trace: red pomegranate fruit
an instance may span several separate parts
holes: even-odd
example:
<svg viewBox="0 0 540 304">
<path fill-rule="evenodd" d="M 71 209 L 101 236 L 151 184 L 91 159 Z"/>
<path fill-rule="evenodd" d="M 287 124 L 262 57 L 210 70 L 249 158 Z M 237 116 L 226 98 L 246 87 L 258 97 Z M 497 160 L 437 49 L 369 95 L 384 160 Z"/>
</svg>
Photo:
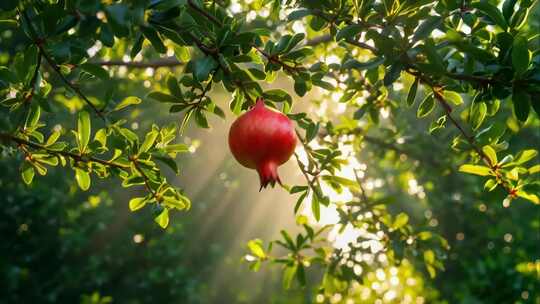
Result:
<svg viewBox="0 0 540 304">
<path fill-rule="evenodd" d="M 259 97 L 254 107 L 250 110 L 239 117 L 232 125 L 229 132 L 229 146 L 232 153 L 236 160 L 242 165 L 248 168 L 256 169 L 259 175 L 261 186 L 260 190 L 270 184 L 274 186 L 276 181 L 281 184 L 281 181 L 278 175 L 277 168 L 284 163 L 290 158 L 294 151 L 297 139 L 292 121 L 286 116 L 278 111 L 267 108 L 264 103 L 264 99 Z"/>
</svg>

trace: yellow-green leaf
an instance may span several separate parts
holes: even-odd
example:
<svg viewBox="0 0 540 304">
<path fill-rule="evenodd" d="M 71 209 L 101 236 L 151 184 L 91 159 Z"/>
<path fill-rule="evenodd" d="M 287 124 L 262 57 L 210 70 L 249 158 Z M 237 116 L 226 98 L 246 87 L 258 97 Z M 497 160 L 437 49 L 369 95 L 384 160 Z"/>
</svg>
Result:
<svg viewBox="0 0 540 304">
<path fill-rule="evenodd" d="M 117 111 L 122 109 L 128 106 L 133 105 L 139 104 L 143 101 L 139 98 L 134 96 L 130 96 L 130 97 L 125 98 L 119 103 L 118 103 L 114 109 L 114 111 Z"/>
<path fill-rule="evenodd" d="M 77 136 L 79 147 L 80 153 L 84 152 L 88 144 L 90 138 L 91 130 L 91 126 L 89 113 L 85 111 L 81 111 L 78 115 L 78 129 Z"/>
<path fill-rule="evenodd" d="M 164 208 L 162 212 L 155 218 L 155 222 L 161 227 L 164 229 L 168 226 L 169 222 L 169 210 L 166 208 Z"/>
<path fill-rule="evenodd" d="M 255 240 L 250 240 L 247 245 L 250 250 L 252 254 L 260 258 L 264 258 L 267 256 L 266 255 L 262 247 L 262 241 L 259 239 L 253 239 Z"/>
<path fill-rule="evenodd" d="M 35 173 L 34 169 L 30 163 L 26 162 L 24 162 L 21 169 L 21 175 L 23 180 L 25 184 L 30 185 L 34 177 Z"/>
<path fill-rule="evenodd" d="M 397 215 L 392 226 L 393 229 L 398 229 L 404 226 L 408 223 L 409 217 L 408 215 L 404 213 L 401 213 Z"/>
<path fill-rule="evenodd" d="M 540 165 L 535 165 L 531 167 L 528 170 L 529 174 L 533 174 L 538 173 L 540 172 Z"/>
<path fill-rule="evenodd" d="M 528 200 L 534 203 L 535 204 L 540 204 L 540 199 L 536 194 L 532 194 L 519 190 L 521 191 L 517 191 L 516 194 L 518 196 Z"/>
<path fill-rule="evenodd" d="M 142 208 L 146 205 L 146 198 L 144 197 L 135 197 L 137 198 L 132 198 L 129 202 L 129 209 L 132 211 L 136 211 Z"/>
<path fill-rule="evenodd" d="M 417 117 L 421 118 L 426 116 L 433 110 L 435 105 L 435 101 L 433 96 L 434 95 L 430 94 L 421 102 L 417 111 Z"/>
<path fill-rule="evenodd" d="M 475 103 L 472 107 L 470 116 L 470 120 L 473 130 L 477 130 L 480 127 L 484 120 L 486 116 L 487 112 L 487 107 L 486 103 L 482 102 L 478 102 L 480 103 Z"/>
<path fill-rule="evenodd" d="M 529 149 L 527 150 L 522 151 L 516 156 L 516 160 L 514 162 L 519 165 L 529 161 L 538 155 L 538 151 L 533 149 Z"/>
<path fill-rule="evenodd" d="M 487 156 L 490 161 L 491 164 L 494 165 L 498 163 L 496 152 L 491 146 L 487 145 L 482 148 L 483 153 Z"/>
<path fill-rule="evenodd" d="M 289 289 L 291 287 L 292 281 L 296 273 L 297 269 L 297 264 L 293 264 L 295 265 L 288 266 L 285 268 L 283 276 L 283 281 L 282 281 L 284 290 L 285 289 Z"/>
<path fill-rule="evenodd" d="M 141 145 L 139 150 L 139 154 L 147 152 L 154 144 L 156 139 L 159 134 L 160 133 L 156 130 L 152 130 L 152 131 L 147 134 L 146 133 L 145 139 Z"/>
<path fill-rule="evenodd" d="M 478 165 L 471 165 L 468 164 L 460 166 L 459 171 L 461 172 L 473 174 L 482 176 L 486 176 L 491 174 L 491 172 L 490 168 L 484 166 Z"/>
<path fill-rule="evenodd" d="M 49 146 L 55 143 L 58 139 L 61 134 L 61 132 L 59 131 L 54 131 L 49 137 L 46 142 L 45 145 L 45 146 Z"/>
<path fill-rule="evenodd" d="M 446 90 L 443 92 L 443 96 L 446 101 L 449 101 L 455 105 L 461 105 L 463 102 L 461 95 L 455 92 Z"/>
<path fill-rule="evenodd" d="M 75 168 L 76 176 L 75 174 L 76 180 L 81 190 L 85 191 L 89 189 L 91 181 L 89 173 L 81 169 L 77 168 Z"/>
<path fill-rule="evenodd" d="M 428 250 L 423 253 L 425 263 L 430 264 L 434 264 L 435 260 L 435 254 L 432 250 Z"/>
</svg>

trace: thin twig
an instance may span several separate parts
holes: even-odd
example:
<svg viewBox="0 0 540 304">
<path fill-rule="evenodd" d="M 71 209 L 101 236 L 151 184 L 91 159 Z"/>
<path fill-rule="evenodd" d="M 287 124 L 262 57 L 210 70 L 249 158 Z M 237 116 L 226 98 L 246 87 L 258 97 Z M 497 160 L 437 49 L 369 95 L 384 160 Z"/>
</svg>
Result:
<svg viewBox="0 0 540 304">
<path fill-rule="evenodd" d="M 37 33 L 31 21 L 26 12 L 22 12 L 22 15 L 26 22 L 34 37 L 31 38 L 37 46 L 41 53 L 48 63 L 58 75 L 64 83 L 86 102 L 89 107 L 102 119 L 106 122 L 107 121 L 105 117 L 102 112 L 93 105 L 91 101 L 83 94 L 81 90 L 70 82 L 62 73 L 60 68 L 52 58 L 47 53 L 44 47 L 45 42 L 46 41 L 37 36 Z"/>
<path fill-rule="evenodd" d="M 221 27 L 223 26 L 221 21 L 220 21 L 215 17 L 204 10 L 197 5 L 191 0 L 188 0 L 187 2 L 188 6 L 195 10 L 197 12 L 205 17 L 213 23 L 219 27 Z"/>
<path fill-rule="evenodd" d="M 140 167 L 137 161 L 138 160 L 134 158 L 130 158 L 130 160 L 133 164 L 136 171 L 143 177 L 145 186 L 147 189 L 152 195 L 152 197 L 158 200 L 157 194 L 151 187 L 148 181 L 149 181 L 149 178 L 148 177 Z"/>
<path fill-rule="evenodd" d="M 254 48 L 265 57 L 266 57 L 269 62 L 279 64 L 285 70 L 290 74 L 294 74 L 298 72 L 300 70 L 304 70 L 304 68 L 297 67 L 295 66 L 291 66 L 280 60 L 278 56 L 276 55 L 271 55 L 262 49 L 257 46 L 253 44 L 252 47 Z"/>
<path fill-rule="evenodd" d="M 37 61 L 35 69 L 32 77 L 30 83 L 30 90 L 31 88 L 30 94 L 26 97 L 25 101 L 28 102 L 32 99 L 35 93 L 35 89 L 37 80 L 39 75 L 39 71 L 41 66 L 42 58 L 42 54 L 41 50 L 38 49 Z"/>
</svg>

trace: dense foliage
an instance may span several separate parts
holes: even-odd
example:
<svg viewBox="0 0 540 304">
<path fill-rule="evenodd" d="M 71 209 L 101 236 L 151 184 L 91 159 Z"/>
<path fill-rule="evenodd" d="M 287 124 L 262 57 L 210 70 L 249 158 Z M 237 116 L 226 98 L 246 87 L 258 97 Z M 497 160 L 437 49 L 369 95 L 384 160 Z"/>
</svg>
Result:
<svg viewBox="0 0 540 304">
<path fill-rule="evenodd" d="M 4 196 L 1 229 L 6 238 L 2 271 L 7 280 L 2 298 L 5 302 L 57 301 L 93 303 L 174 301 L 182 298 L 190 302 L 249 302 L 263 296 L 277 302 L 381 303 L 463 302 L 468 303 L 536 303 L 540 301 L 540 192 L 538 152 L 540 140 L 540 16 L 537 1 L 372 1 L 199 1 L 195 0 L 75 1 L 7 0 L 0 3 L 0 100 L 0 144 L 3 174 L 0 183 Z M 207 279 L 213 262 L 224 259 L 223 252 L 192 250 L 200 244 L 189 240 L 198 219 L 200 224 L 211 211 L 189 196 L 189 174 L 183 179 L 179 165 L 197 161 L 199 142 L 185 136 L 219 123 L 212 117 L 231 118 L 249 109 L 261 95 L 269 105 L 288 115 L 296 124 L 299 143 L 292 161 L 303 180 L 285 179 L 281 191 L 288 192 L 286 208 L 297 227 L 284 227 L 277 240 L 251 239 L 244 259 L 252 270 L 280 268 L 283 288 L 301 288 L 287 296 L 254 289 L 249 296 L 216 293 L 198 279 Z M 218 202 L 232 188 L 213 185 L 203 200 Z M 174 260 L 204 255 L 197 263 L 175 268 Z M 203 158 L 190 174 L 202 174 L 206 166 Z M 117 244 L 114 237 L 146 247 L 141 251 L 132 244 Z M 138 211 L 126 220 L 121 210 Z M 119 192 L 131 195 L 125 204 Z M 264 216 L 265 225 L 273 225 L 273 219 Z M 225 149 L 225 140 L 212 149 Z M 253 193 L 235 188 L 239 195 Z M 231 175 L 240 169 L 224 168 Z M 74 186 L 93 195 L 79 193 Z"/>
</svg>

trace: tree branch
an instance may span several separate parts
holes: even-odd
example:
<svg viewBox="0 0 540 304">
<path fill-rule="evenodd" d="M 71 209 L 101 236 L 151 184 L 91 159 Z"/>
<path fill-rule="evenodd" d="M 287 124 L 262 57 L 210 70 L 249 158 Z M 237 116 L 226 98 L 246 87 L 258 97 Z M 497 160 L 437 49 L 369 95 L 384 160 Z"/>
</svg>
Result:
<svg viewBox="0 0 540 304">
<path fill-rule="evenodd" d="M 56 155 L 60 155 L 71 158 L 76 161 L 85 162 L 92 162 L 99 163 L 106 166 L 113 167 L 121 169 L 126 169 L 130 167 L 127 165 L 120 164 L 98 158 L 76 154 L 71 152 L 65 151 L 60 151 L 52 150 L 40 144 L 30 141 L 24 139 L 11 134 L 5 133 L 0 133 L 0 138 L 9 141 L 16 143 L 16 144 L 32 148 L 38 150 L 44 151 L 50 154 Z"/>
</svg>

